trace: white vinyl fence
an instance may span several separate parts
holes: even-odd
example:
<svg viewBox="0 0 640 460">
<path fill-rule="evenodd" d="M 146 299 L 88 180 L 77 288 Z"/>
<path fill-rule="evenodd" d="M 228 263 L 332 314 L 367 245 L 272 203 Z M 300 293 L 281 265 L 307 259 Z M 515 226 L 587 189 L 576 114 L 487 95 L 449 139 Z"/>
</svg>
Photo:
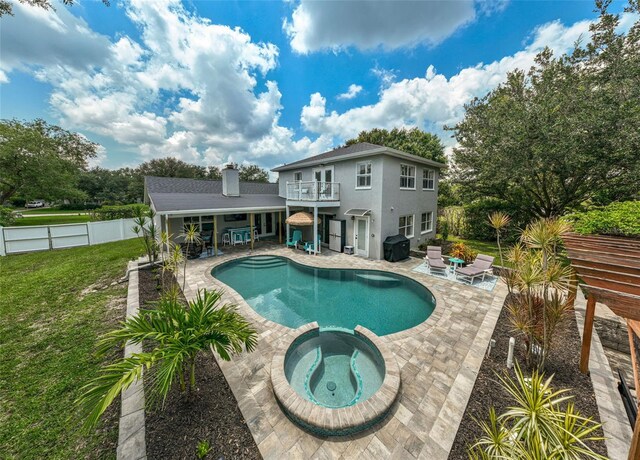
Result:
<svg viewBox="0 0 640 460">
<path fill-rule="evenodd" d="M 134 224 L 134 219 L 121 219 L 117 220 L 82 223 L 16 227 L 0 227 L 0 256 L 18 253 L 41 251 L 81 246 L 85 246 L 134 238 L 137 236 L 133 230 Z"/>
</svg>

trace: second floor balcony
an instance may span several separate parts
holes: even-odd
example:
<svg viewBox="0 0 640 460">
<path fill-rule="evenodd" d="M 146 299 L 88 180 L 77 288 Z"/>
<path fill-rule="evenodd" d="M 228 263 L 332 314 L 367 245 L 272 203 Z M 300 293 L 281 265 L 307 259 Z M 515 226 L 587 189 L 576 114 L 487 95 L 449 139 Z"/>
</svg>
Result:
<svg viewBox="0 0 640 460">
<path fill-rule="evenodd" d="M 294 201 L 314 201 L 318 202 L 335 201 L 340 201 L 340 183 L 336 182 L 304 181 L 286 182 L 286 199 Z"/>
</svg>

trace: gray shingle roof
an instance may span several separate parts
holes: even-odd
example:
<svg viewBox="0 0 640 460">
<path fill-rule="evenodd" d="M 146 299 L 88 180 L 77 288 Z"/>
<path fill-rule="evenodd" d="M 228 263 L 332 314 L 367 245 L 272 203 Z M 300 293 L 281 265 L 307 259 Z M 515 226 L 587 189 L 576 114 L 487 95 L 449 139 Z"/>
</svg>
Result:
<svg viewBox="0 0 640 460">
<path fill-rule="evenodd" d="M 355 153 L 384 148 L 385 147 L 379 145 L 363 142 L 344 147 L 339 148 L 300 160 L 272 169 L 274 171 L 285 170 L 310 162 L 333 159 L 343 156 Z"/>
<path fill-rule="evenodd" d="M 221 194 L 199 193 L 159 193 L 155 192 L 150 194 L 152 200 L 156 211 L 161 212 L 200 210 L 251 209 L 260 208 L 285 208 L 285 199 L 275 195 L 252 194 L 242 195 L 238 197 L 227 197 Z"/>
<path fill-rule="evenodd" d="M 164 177 L 146 176 L 145 179 L 146 188 L 148 193 L 205 193 L 222 194 L 222 180 L 208 180 L 184 178 Z M 278 194 L 278 183 L 272 183 L 244 182 L 240 181 L 240 194 Z"/>
<path fill-rule="evenodd" d="M 222 181 L 148 176 L 145 178 L 146 192 L 150 197 L 157 212 L 183 211 L 196 210 L 269 208 L 280 208 L 285 206 L 285 199 L 278 196 L 279 189 L 277 183 L 240 182 L 240 197 L 227 197 L 222 194 Z"/>
<path fill-rule="evenodd" d="M 363 142 L 344 147 L 339 148 L 274 168 L 272 171 L 277 172 L 290 170 L 300 167 L 316 165 L 323 162 L 340 161 L 343 157 L 356 156 L 371 151 L 372 154 L 387 154 L 432 166 L 438 168 L 445 167 L 445 165 L 419 156 L 413 155 L 394 149 L 370 143 Z"/>
</svg>

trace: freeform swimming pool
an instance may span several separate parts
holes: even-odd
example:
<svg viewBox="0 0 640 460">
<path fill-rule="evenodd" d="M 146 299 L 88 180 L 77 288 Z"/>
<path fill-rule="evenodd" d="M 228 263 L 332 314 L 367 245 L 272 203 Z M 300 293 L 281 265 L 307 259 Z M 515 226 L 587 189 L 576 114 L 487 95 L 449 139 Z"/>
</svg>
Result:
<svg viewBox="0 0 640 460">
<path fill-rule="evenodd" d="M 253 256 L 234 260 L 213 268 L 211 275 L 236 290 L 255 311 L 265 318 L 291 328 L 296 328 L 315 321 L 322 327 L 337 327 L 353 329 L 359 324 L 380 336 L 390 334 L 411 328 L 425 321 L 435 309 L 435 298 L 429 290 L 412 279 L 385 271 L 368 270 L 316 268 L 297 263 L 285 257 L 271 256 Z"/>
</svg>

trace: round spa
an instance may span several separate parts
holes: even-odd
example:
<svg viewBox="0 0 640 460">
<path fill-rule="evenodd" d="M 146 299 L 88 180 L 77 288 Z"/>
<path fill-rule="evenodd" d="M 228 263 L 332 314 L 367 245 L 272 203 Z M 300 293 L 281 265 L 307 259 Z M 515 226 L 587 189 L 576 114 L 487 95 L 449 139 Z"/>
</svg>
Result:
<svg viewBox="0 0 640 460">
<path fill-rule="evenodd" d="M 397 397 L 400 385 L 399 368 L 392 353 L 388 350 L 380 338 L 367 329 L 359 326 L 354 330 L 319 328 L 317 323 L 310 323 L 295 330 L 293 340 L 287 341 L 275 355 L 272 362 L 271 376 L 274 392 L 279 403 L 290 419 L 311 432 L 322 435 L 348 435 L 368 428 L 384 418 Z"/>
</svg>

